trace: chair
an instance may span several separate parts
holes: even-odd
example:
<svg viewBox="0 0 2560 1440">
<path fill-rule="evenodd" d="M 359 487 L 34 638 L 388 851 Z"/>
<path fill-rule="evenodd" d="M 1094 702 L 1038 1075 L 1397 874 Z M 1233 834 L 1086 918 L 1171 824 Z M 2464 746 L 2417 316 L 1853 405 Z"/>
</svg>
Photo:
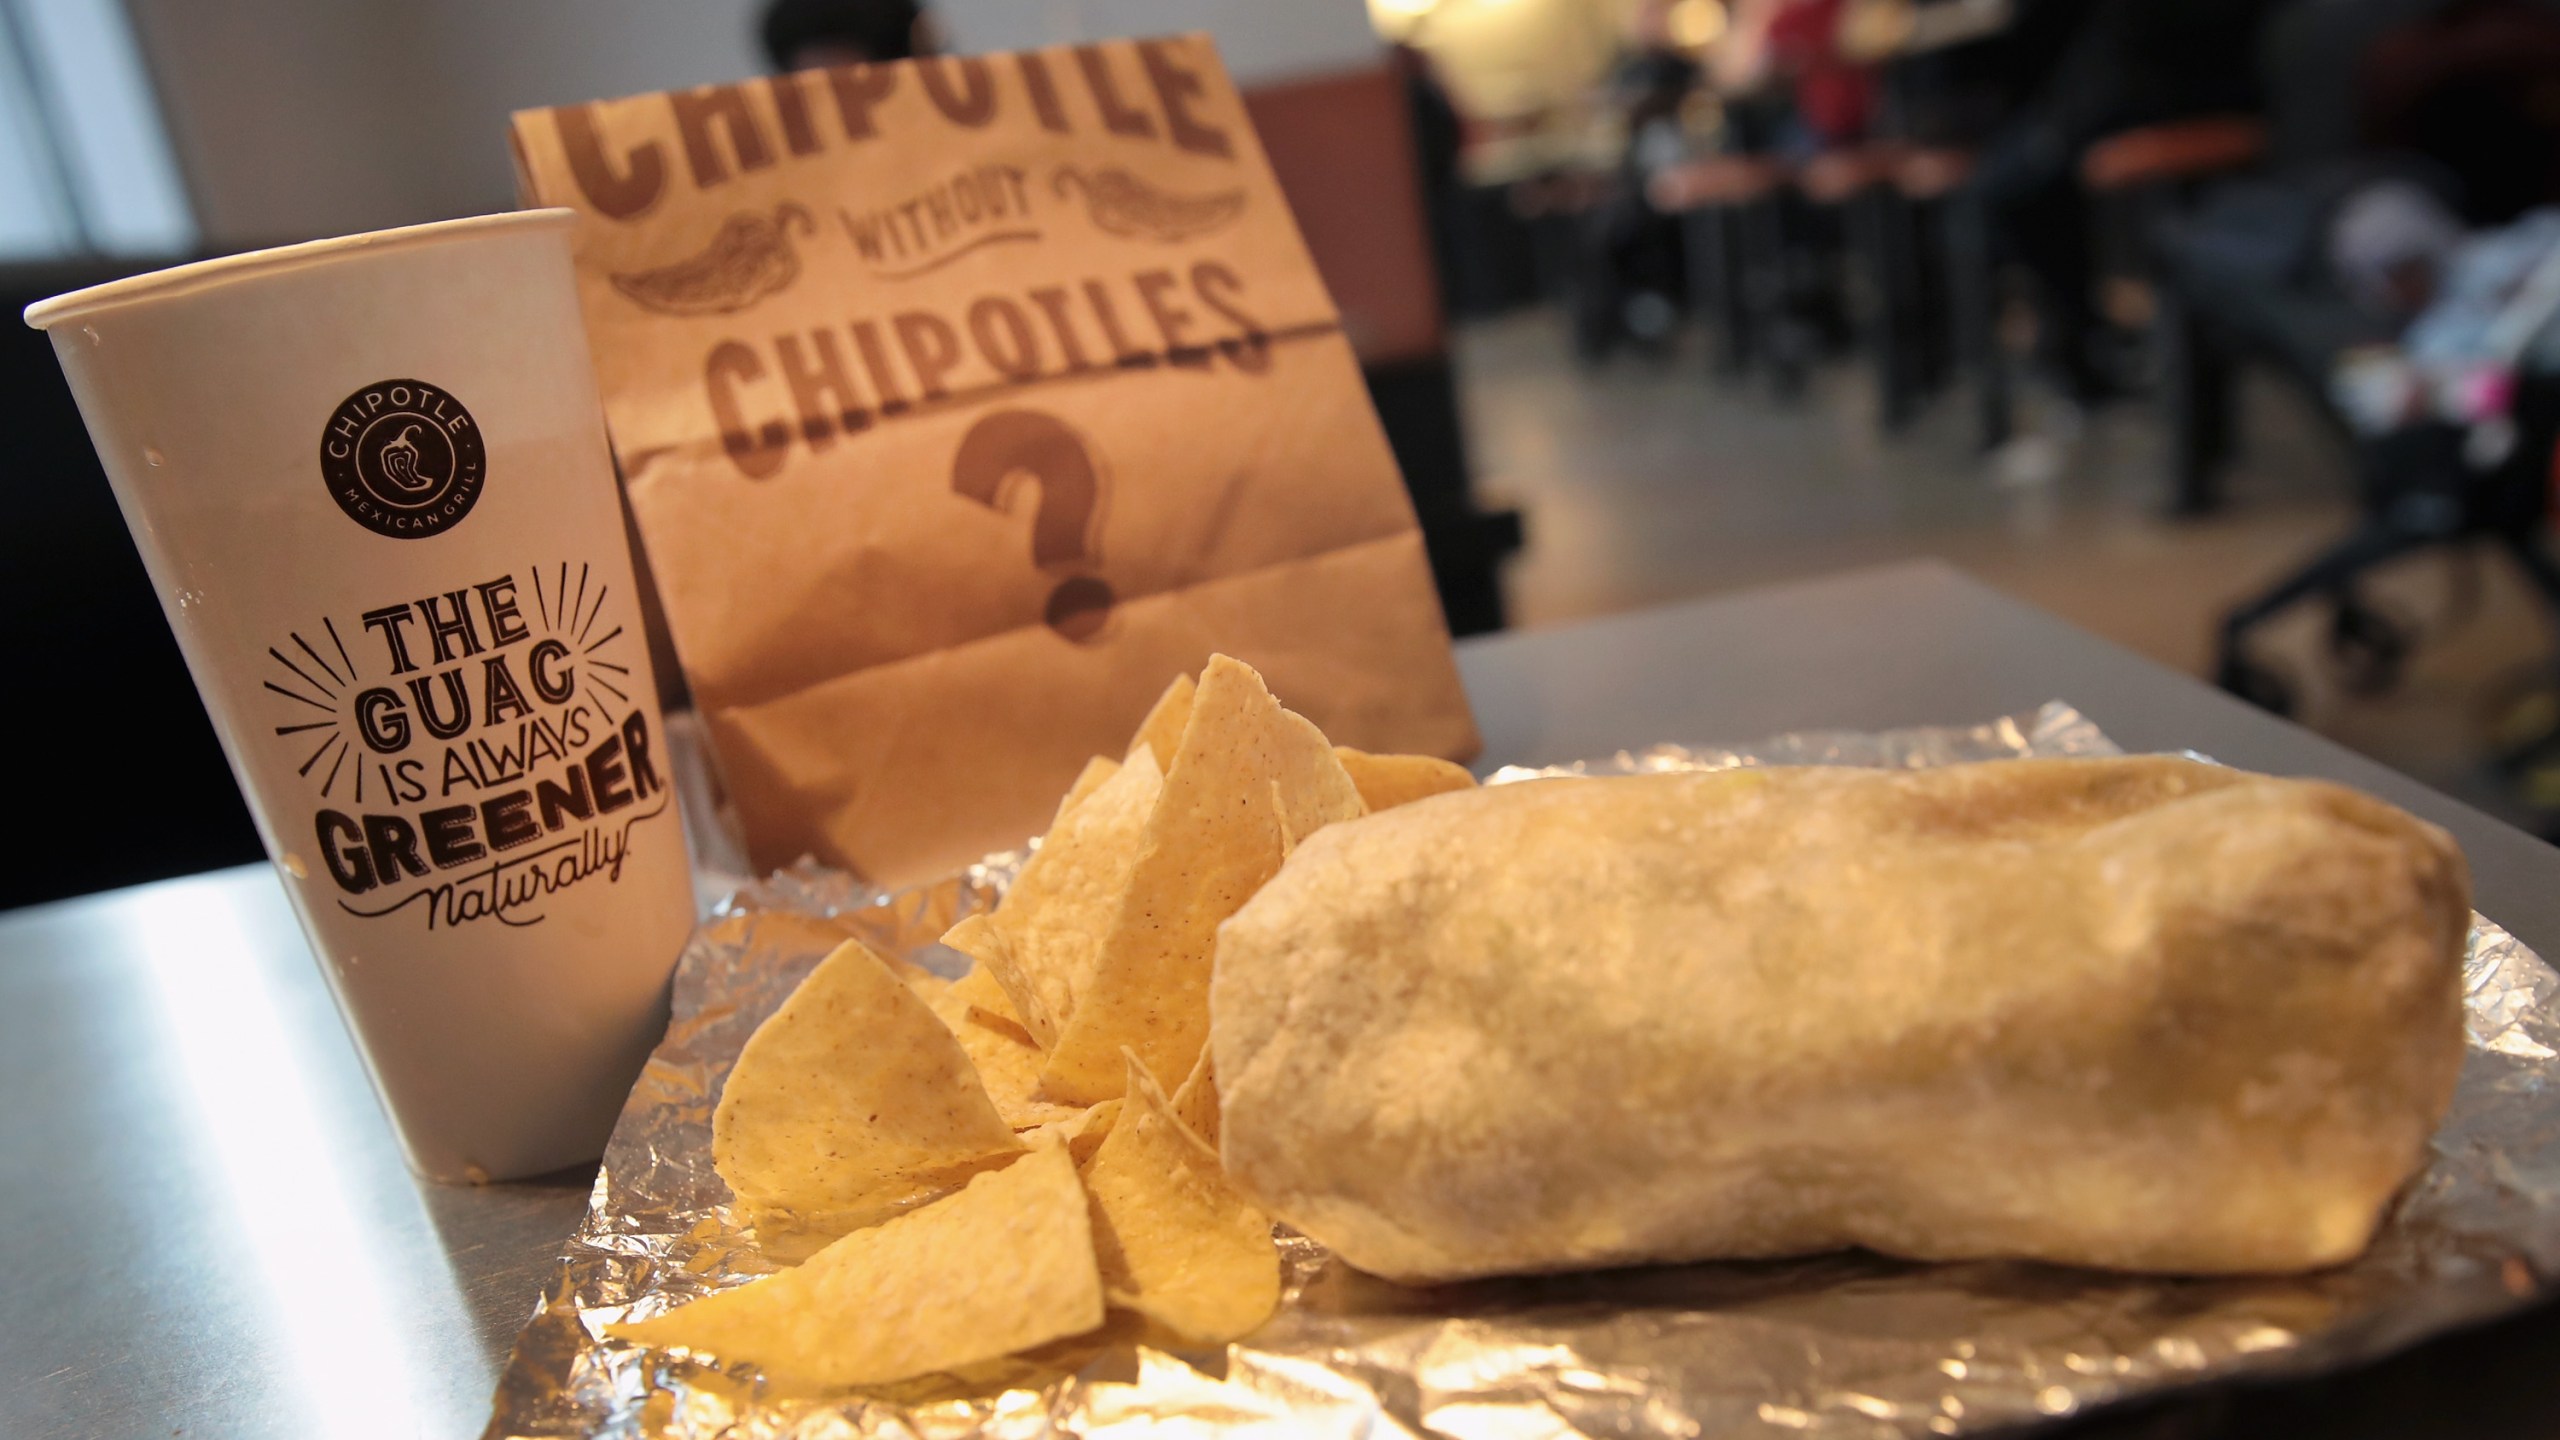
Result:
<svg viewBox="0 0 2560 1440">
<path fill-rule="evenodd" d="M 1959 356 L 1996 374 L 1989 323 L 1955 332 L 1959 316 L 1989 316 L 1988 293 L 1955 292 L 1949 241 L 1961 188 L 1972 167 L 1971 152 L 1962 148 L 1879 141 L 1817 157 L 1805 166 L 1799 187 L 1810 204 L 1835 206 L 1842 214 L 1861 330 L 1875 374 L 1879 427 L 1890 435 L 1908 424 L 1924 398 L 1941 388 Z M 1997 427 L 2005 437 L 2006 391 L 1986 387 L 1986 433 Z M 1983 267 L 1964 271 L 1967 282 L 1985 273 Z"/>
<path fill-rule="evenodd" d="M 1923 322 L 1913 219 L 1901 184 L 1908 156 L 1906 147 L 1889 143 L 1873 143 L 1824 152 L 1805 164 L 1798 184 L 1808 203 L 1840 211 L 1854 288 L 1852 311 L 1875 372 L 1879 426 L 1888 433 L 1902 429 L 1917 408 L 1920 392 L 1918 331 Z"/>
<path fill-rule="evenodd" d="M 1575 168 L 1548 172 L 1512 182 L 1506 189 L 1510 213 L 1530 234 L 1537 291 L 1541 299 L 1563 305 L 1581 323 L 1582 298 L 1591 290 L 1589 271 L 1593 247 L 1585 240 L 1594 216 L 1607 206 L 1613 184 L 1611 177 Z"/>
<path fill-rule="evenodd" d="M 1756 156 L 1720 155 L 1694 159 L 1659 172 L 1650 182 L 1649 197 L 1656 210 L 1679 219 L 1693 305 L 1714 319 L 1719 370 L 1732 378 L 1747 372 L 1777 320 L 1775 308 L 1782 298 L 1772 276 L 1781 239 L 1775 209 L 1787 176 L 1776 162 Z"/>
<path fill-rule="evenodd" d="M 2267 151 L 2268 127 L 2258 116 L 2205 116 L 2141 128 L 2110 137 L 2089 148 L 2080 164 L 2083 187 L 2100 203 L 2114 203 L 2131 221 L 2147 259 L 2150 240 L 2193 200 L 2203 185 L 2257 165 Z M 2173 302 L 2157 308 L 2153 339 L 2162 374 L 2175 468 L 2170 513 L 2189 516 L 2207 513 L 2219 504 L 2211 477 L 2229 453 L 2233 437 L 2228 379 L 2196 334 L 2196 312 Z M 2143 266 L 2156 297 L 2163 278 L 2156 264 Z"/>
<path fill-rule="evenodd" d="M 1965 336 L 1956 333 L 1957 298 L 1950 289 L 1951 270 L 1945 259 L 1949 217 L 1973 166 L 1973 153 L 1964 147 L 1909 146 L 1898 159 L 1892 183 L 1900 199 L 1906 243 L 1904 283 L 1912 314 L 1905 332 L 1911 352 L 1908 362 L 1917 391 L 1925 397 L 1943 388 L 1959 360 L 1969 354 Z"/>
</svg>

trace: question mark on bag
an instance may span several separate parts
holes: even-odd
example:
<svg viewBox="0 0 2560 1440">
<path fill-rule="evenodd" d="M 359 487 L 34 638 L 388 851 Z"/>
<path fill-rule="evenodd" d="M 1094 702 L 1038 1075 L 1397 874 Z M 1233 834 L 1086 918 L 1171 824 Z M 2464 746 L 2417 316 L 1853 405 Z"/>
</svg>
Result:
<svg viewBox="0 0 2560 1440">
<path fill-rule="evenodd" d="M 1010 481 L 1025 476 L 1039 491 L 1032 532 L 1032 562 L 1042 570 L 1091 569 L 1101 561 L 1093 536 L 1103 503 L 1104 480 L 1080 434 L 1052 415 L 1031 410 L 998 410 L 979 419 L 963 437 L 952 466 L 952 485 L 956 493 L 1003 513 L 1008 507 Z M 1065 639 L 1087 643 L 1103 632 L 1116 597 L 1106 582 L 1090 574 L 1071 574 L 1053 590 L 1044 608 L 1044 622 Z"/>
</svg>

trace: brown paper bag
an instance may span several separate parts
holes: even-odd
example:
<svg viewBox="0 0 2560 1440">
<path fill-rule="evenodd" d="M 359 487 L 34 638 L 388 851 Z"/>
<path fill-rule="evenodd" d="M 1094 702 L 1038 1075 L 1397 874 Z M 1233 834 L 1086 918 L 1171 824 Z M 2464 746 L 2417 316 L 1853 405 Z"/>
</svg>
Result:
<svg viewBox="0 0 2560 1440">
<path fill-rule="evenodd" d="M 1034 834 L 1087 756 L 1118 751 L 1166 681 L 1222 650 L 1258 666 L 1279 696 L 1346 745 L 1468 758 L 1478 746 L 1410 506 L 1333 309 L 1214 47 L 1197 36 L 841 69 L 516 115 L 513 137 L 527 201 L 576 208 L 579 284 L 613 437 L 674 639 L 757 865 L 813 854 L 885 882 L 919 878 Z"/>
</svg>

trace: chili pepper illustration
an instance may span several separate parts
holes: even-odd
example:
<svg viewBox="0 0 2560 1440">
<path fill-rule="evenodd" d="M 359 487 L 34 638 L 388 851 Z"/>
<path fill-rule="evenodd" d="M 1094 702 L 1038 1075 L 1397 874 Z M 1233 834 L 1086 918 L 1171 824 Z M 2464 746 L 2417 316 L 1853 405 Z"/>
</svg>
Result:
<svg viewBox="0 0 2560 1440">
<path fill-rule="evenodd" d="M 438 483 L 434 478 L 421 473 L 419 447 L 412 438 L 419 426 L 407 425 L 392 439 L 384 443 L 377 453 L 377 463 L 390 482 L 404 493 L 416 493 L 427 489 Z"/>
<path fill-rule="evenodd" d="M 1053 191 L 1063 199 L 1073 190 L 1081 191 L 1090 218 L 1097 227 L 1116 235 L 1174 243 L 1217 229 L 1242 213 L 1246 197 L 1240 189 L 1195 197 L 1161 189 L 1122 168 L 1107 167 L 1088 172 L 1064 166 L 1053 176 Z"/>
<path fill-rule="evenodd" d="M 660 313 L 686 316 L 734 313 L 792 285 L 801 269 L 789 232 L 814 233 L 815 225 L 807 211 L 795 203 L 784 203 L 769 215 L 745 210 L 730 215 L 708 244 L 696 254 L 657 268 L 610 276 L 615 289 L 642 307 Z"/>
</svg>

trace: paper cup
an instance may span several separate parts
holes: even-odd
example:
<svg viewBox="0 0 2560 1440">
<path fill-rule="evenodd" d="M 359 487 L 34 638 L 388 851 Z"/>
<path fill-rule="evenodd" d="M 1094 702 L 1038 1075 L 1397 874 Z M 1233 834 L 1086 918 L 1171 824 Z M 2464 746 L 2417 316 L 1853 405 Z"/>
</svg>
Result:
<svg viewBox="0 0 2560 1440">
<path fill-rule="evenodd" d="M 521 1177 L 595 1157 L 664 1019 L 667 977 L 692 921 L 688 869 L 633 570 L 571 275 L 569 211 L 547 210 L 428 225 L 241 255 L 116 282 L 37 303 L 25 319 L 48 332 L 232 768 L 416 1171 L 438 1181 Z"/>
</svg>

